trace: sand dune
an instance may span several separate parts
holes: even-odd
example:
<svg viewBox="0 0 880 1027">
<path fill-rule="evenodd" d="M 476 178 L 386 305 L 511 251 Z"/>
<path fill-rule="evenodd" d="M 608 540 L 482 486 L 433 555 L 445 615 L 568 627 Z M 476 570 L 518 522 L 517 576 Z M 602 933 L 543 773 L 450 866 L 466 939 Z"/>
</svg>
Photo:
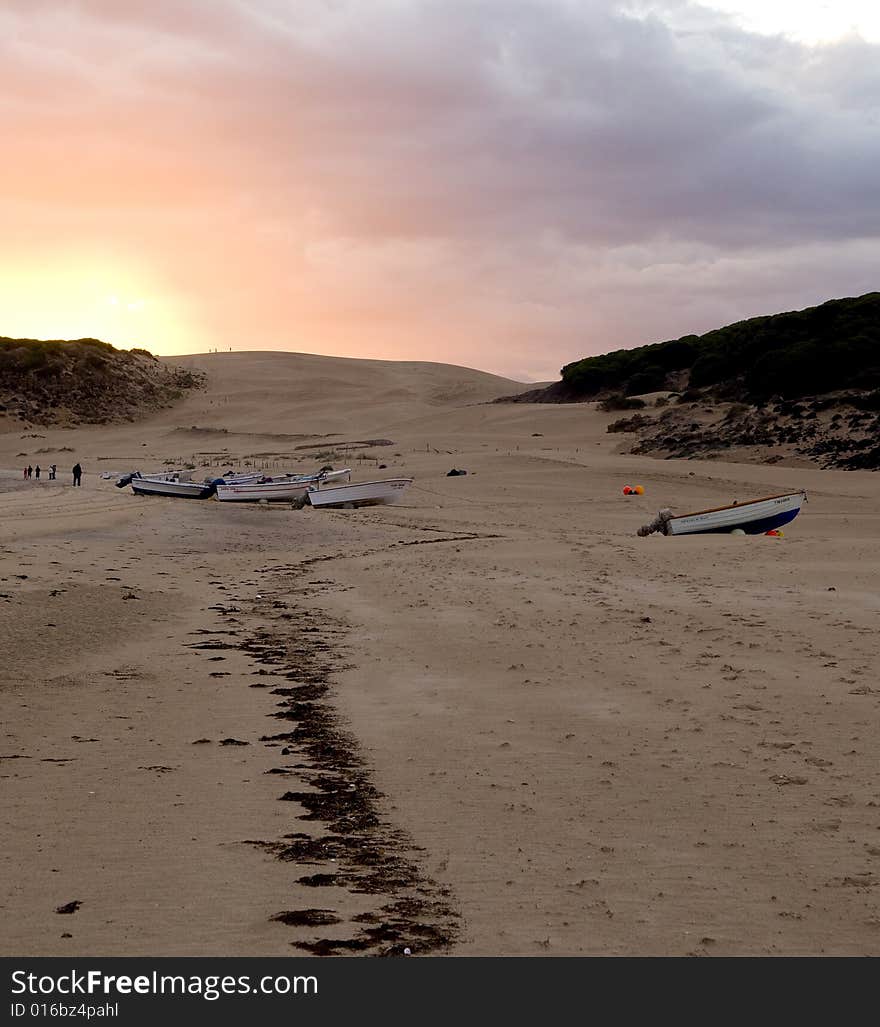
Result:
<svg viewBox="0 0 880 1027">
<path fill-rule="evenodd" d="M 869 473 L 626 457 L 595 406 L 486 405 L 516 384 L 462 368 L 277 354 L 210 354 L 187 359 L 209 371 L 208 390 L 140 424 L 8 431 L 0 437 L 0 609 L 2 740 L 1 744 L 5 954 L 256 954 L 402 951 L 478 954 L 877 954 L 878 778 L 872 733 L 877 711 L 876 636 L 880 477 Z M 192 457 L 199 474 L 227 463 L 309 466 L 326 452 L 352 463 L 356 478 L 406 473 L 416 480 L 401 506 L 331 513 L 136 498 L 96 474 Z M 634 531 L 660 508 L 693 509 L 803 486 L 811 500 L 782 538 L 637 538 Z M 59 482 L 21 483 L 21 464 L 58 462 Z M 83 489 L 72 489 L 68 468 L 77 458 L 87 470 Z M 645 496 L 623 497 L 625 483 L 645 485 Z M 82 904 L 72 915 L 54 911 L 75 899 Z"/>
<path fill-rule="evenodd" d="M 352 429 L 360 430 L 375 424 L 395 424 L 432 410 L 481 403 L 522 390 L 523 384 L 476 370 L 438 363 L 385 361 L 340 358 L 298 353 L 251 352 L 210 354 L 168 359 L 173 363 L 206 371 L 209 379 L 207 393 L 190 397 L 173 413 L 178 419 L 188 414 L 199 418 L 198 423 L 234 431 L 253 431 L 255 416 L 260 422 L 259 431 L 320 433 L 339 430 L 339 412 L 346 412 Z"/>
</svg>

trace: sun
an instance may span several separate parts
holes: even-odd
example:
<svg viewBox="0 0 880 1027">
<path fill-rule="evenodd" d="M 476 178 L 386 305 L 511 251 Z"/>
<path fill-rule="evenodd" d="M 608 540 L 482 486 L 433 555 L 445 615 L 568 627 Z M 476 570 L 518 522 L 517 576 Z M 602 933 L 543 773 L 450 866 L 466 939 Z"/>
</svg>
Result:
<svg viewBox="0 0 880 1027">
<path fill-rule="evenodd" d="M 0 267 L 0 335 L 16 338 L 56 339 L 97 338 L 121 348 L 145 348 L 157 354 L 191 352 L 196 348 L 180 300 L 169 299 L 145 273 L 71 260 L 59 262 L 53 266 L 23 267 L 18 264 Z"/>
<path fill-rule="evenodd" d="M 856 36 L 869 43 L 880 43 L 880 3 L 875 0 L 742 0 L 628 0 L 622 7 L 628 15 L 638 18 L 653 16 L 671 25 L 689 29 L 703 24 L 706 11 L 721 12 L 746 31 L 766 35 L 784 36 L 809 46 L 818 46 L 834 43 L 848 36 Z"/>
<path fill-rule="evenodd" d="M 825 0 L 754 0 L 706 0 L 700 5 L 729 13 L 746 29 L 764 34 L 782 34 L 811 45 L 833 42 L 850 34 L 856 34 L 870 42 L 880 42 L 880 4 L 875 0 L 838 0 L 832 3 Z"/>
</svg>

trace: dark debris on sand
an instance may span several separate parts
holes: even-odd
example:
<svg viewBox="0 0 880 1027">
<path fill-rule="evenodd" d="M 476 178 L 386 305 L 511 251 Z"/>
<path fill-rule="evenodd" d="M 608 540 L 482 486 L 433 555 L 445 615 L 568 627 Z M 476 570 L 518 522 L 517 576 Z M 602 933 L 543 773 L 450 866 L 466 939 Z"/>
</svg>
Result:
<svg viewBox="0 0 880 1027">
<path fill-rule="evenodd" d="M 261 676 L 280 678 L 288 684 L 270 690 L 279 702 L 272 716 L 290 726 L 285 730 L 265 733 L 259 740 L 288 760 L 266 772 L 295 777 L 302 785 L 279 794 L 279 800 L 289 802 L 297 819 L 318 828 L 314 832 L 294 831 L 277 840 L 248 840 L 278 860 L 310 868 L 296 883 L 311 888 L 344 888 L 375 903 L 369 911 L 351 916 L 347 923 L 335 909 L 315 908 L 279 912 L 270 919 L 296 929 L 336 927 L 335 936 L 296 937 L 291 946 L 315 955 L 354 953 L 377 955 L 419 954 L 448 950 L 460 934 L 460 919 L 444 888 L 424 873 L 413 841 L 389 821 L 383 810 L 384 796 L 375 788 L 355 738 L 341 726 L 331 695 L 330 680 L 345 653 L 340 650 L 341 626 L 306 608 L 278 601 L 259 607 L 260 625 L 233 647 L 251 658 Z M 301 567 L 283 568 L 288 594 L 304 593 Z M 229 643 L 196 644 L 198 648 L 225 648 Z M 257 611 L 235 608 L 235 612 L 256 617 Z M 225 615 L 228 608 L 216 608 Z"/>
</svg>

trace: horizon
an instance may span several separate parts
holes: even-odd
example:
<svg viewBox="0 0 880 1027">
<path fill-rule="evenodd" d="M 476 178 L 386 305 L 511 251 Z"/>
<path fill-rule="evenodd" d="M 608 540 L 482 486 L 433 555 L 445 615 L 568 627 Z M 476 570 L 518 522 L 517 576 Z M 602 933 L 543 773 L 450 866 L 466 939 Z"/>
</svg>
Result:
<svg viewBox="0 0 880 1027">
<path fill-rule="evenodd" d="M 110 342 L 119 353 L 135 350 L 145 350 L 153 357 L 160 360 L 172 362 L 177 360 L 211 356 L 254 356 L 267 355 L 312 357 L 337 360 L 388 363 L 420 363 L 454 367 L 502 378 L 524 385 L 543 383 L 544 379 L 534 381 L 522 381 L 515 379 L 509 379 L 507 375 L 472 365 L 453 363 L 449 361 L 410 357 L 390 358 L 362 356 L 350 356 L 343 354 L 330 354 L 303 350 L 269 349 L 238 349 L 231 347 L 170 354 L 157 353 L 150 351 L 146 347 L 117 345 Z M 13 337 L 0 335 L 0 339 L 42 343 L 74 343 L 91 341 L 103 343 L 108 341 L 89 336 L 79 338 L 61 339 L 37 338 L 21 336 Z"/>
<path fill-rule="evenodd" d="M 421 363 L 455 367 L 506 379 L 517 384 L 528 385 L 549 384 L 562 379 L 562 369 L 554 375 L 539 379 L 516 379 L 505 373 L 470 364 L 459 364 L 448 361 L 406 356 L 394 358 L 323 353 L 311 350 L 265 349 L 239 349 L 230 345 L 224 349 L 216 348 L 171 354 L 154 353 L 148 350 L 150 356 L 161 360 L 190 359 L 206 356 L 239 355 L 280 355 L 301 356 L 343 360 L 392 363 Z M 736 320 L 727 325 L 716 325 L 710 332 L 724 329 L 749 320 L 804 312 L 829 303 L 860 299 L 867 296 L 880 294 L 879 290 L 872 290 L 857 297 L 830 297 L 811 307 L 790 311 L 767 312 Z M 74 343 L 88 341 L 107 342 L 93 337 L 84 337 L 77 339 L 39 339 L 20 337 L 21 341 Z M 650 342 L 636 344 L 625 349 L 639 349 L 675 340 L 654 339 Z M 142 347 L 112 345 L 119 351 L 136 350 Z M 694 333 L 685 333 L 682 339 Z M 10 337 L 0 336 L 1 340 Z"/>
<path fill-rule="evenodd" d="M 2 168 L 4 238 L 0 248 L 0 300 L 9 337 L 101 340 L 167 357 L 250 351 L 454 364 L 526 383 L 555 380 L 562 366 L 583 357 L 707 331 L 738 321 L 874 291 L 879 252 L 876 109 L 880 100 L 880 15 L 860 0 L 805 9 L 785 0 L 624 0 L 573 5 L 566 0 L 483 0 L 459 9 L 430 0 L 284 4 L 273 1 L 197 3 L 11 0 L 0 13 L 4 123 L 16 156 Z"/>
<path fill-rule="evenodd" d="M 472 365 L 452 363 L 448 361 L 414 358 L 353 357 L 339 354 L 330 354 L 299 350 L 271 349 L 243 349 L 237 350 L 233 347 L 222 350 L 218 349 L 198 352 L 165 355 L 153 354 L 161 360 L 189 359 L 208 356 L 256 356 L 261 355 L 276 356 L 300 356 L 339 360 L 384 363 L 415 363 L 454 367 L 502 378 L 521 384 L 538 384 L 542 381 L 520 381 L 494 371 Z M 560 377 L 557 373 L 556 378 Z"/>
</svg>

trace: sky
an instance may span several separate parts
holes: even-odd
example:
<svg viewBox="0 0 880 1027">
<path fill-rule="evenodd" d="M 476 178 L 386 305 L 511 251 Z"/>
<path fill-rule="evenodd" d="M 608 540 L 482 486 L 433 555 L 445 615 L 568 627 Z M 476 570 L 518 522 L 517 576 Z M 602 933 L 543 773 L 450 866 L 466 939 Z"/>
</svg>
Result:
<svg viewBox="0 0 880 1027">
<path fill-rule="evenodd" d="M 713 0 L 267 0 L 2 0 L 0 12 L 0 336 L 42 338 L 96 337 L 160 354 L 266 349 L 462 364 L 525 381 L 554 380 L 563 365 L 583 356 L 708 330 L 747 317 L 880 289 L 880 3 L 859 1 Z"/>
</svg>

